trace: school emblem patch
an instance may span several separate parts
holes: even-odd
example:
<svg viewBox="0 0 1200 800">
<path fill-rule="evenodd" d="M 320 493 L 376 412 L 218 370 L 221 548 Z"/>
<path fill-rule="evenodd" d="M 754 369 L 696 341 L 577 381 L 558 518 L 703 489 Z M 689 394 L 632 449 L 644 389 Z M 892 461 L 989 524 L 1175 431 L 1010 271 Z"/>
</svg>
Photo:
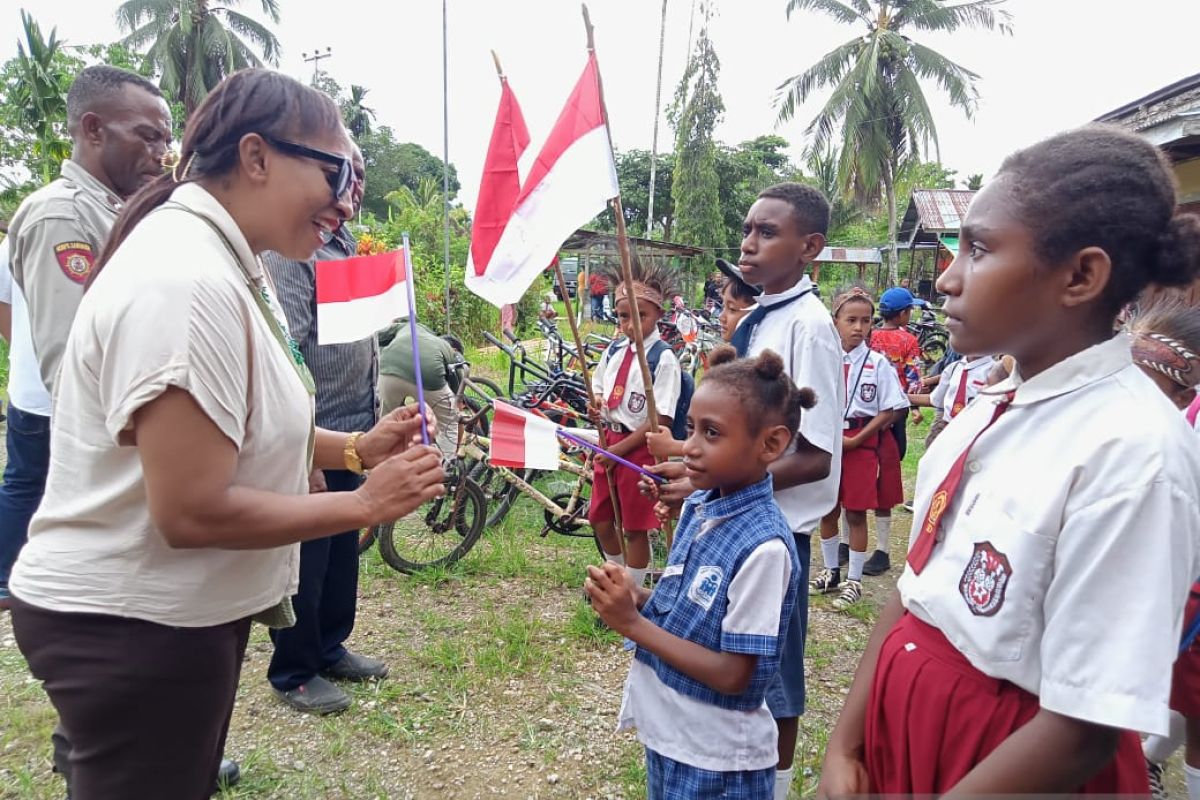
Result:
<svg viewBox="0 0 1200 800">
<path fill-rule="evenodd" d="M 861 400 L 865 403 L 870 403 L 874 401 L 877 393 L 877 385 L 873 383 L 865 383 L 860 386 L 859 392 Z"/>
<path fill-rule="evenodd" d="M 79 284 L 85 283 L 91 271 L 93 263 L 93 253 L 90 243 L 76 241 L 70 241 L 54 245 L 55 256 L 65 276 L 72 281 Z"/>
<path fill-rule="evenodd" d="M 723 580 L 723 571 L 721 567 L 715 566 L 704 566 L 699 569 L 688 591 L 688 598 L 702 607 L 707 611 L 711 608 Z"/>
<path fill-rule="evenodd" d="M 642 394 L 635 392 L 631 392 L 629 396 L 628 403 L 629 408 L 632 413 L 640 413 L 646 406 L 646 397 Z"/>
<path fill-rule="evenodd" d="M 975 543 L 974 551 L 960 579 L 959 590 L 971 613 L 977 616 L 994 616 L 1003 605 L 1007 586 L 1012 576 L 1012 568 L 1006 555 L 997 551 L 989 541 Z"/>
</svg>

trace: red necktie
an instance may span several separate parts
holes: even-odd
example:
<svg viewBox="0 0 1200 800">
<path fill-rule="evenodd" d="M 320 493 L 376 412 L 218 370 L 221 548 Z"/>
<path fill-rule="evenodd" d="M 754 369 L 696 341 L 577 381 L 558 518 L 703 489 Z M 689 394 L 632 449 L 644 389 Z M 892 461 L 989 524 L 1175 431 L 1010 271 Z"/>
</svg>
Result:
<svg viewBox="0 0 1200 800">
<path fill-rule="evenodd" d="M 628 377 L 632 363 L 634 354 L 634 348 L 631 342 L 627 348 L 618 370 L 615 384 L 607 402 L 608 409 L 615 410 L 620 406 L 624 396 Z"/>
<path fill-rule="evenodd" d="M 954 499 L 962 479 L 965 465 L 971 450 L 982 434 L 991 427 L 1009 407 L 1016 392 L 1007 393 L 997 405 L 991 420 L 980 430 L 952 465 L 947 475 L 938 486 L 927 511 L 924 521 L 908 554 L 907 561 L 915 573 L 919 574 L 927 564 L 936 545 L 938 529 L 949 505 Z"/>
<path fill-rule="evenodd" d="M 844 377 L 844 381 L 847 394 L 849 393 L 850 389 L 849 384 L 849 380 L 850 364 L 844 362 L 843 367 Z"/>
<path fill-rule="evenodd" d="M 969 376 L 968 371 L 964 363 L 961 373 L 960 382 L 951 408 L 950 415 L 951 418 L 955 417 L 962 411 L 966 404 L 967 400 L 966 395 Z"/>
</svg>

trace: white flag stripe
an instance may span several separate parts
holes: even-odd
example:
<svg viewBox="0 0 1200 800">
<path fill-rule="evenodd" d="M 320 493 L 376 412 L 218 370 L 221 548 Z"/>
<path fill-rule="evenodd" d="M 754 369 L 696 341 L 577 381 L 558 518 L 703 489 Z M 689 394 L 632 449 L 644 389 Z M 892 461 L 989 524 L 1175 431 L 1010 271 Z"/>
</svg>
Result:
<svg viewBox="0 0 1200 800">
<path fill-rule="evenodd" d="M 373 335 L 396 319 L 408 315 L 408 302 L 405 283 L 401 281 L 382 294 L 343 302 L 317 304 L 318 343 L 322 345 L 355 342 Z"/>
<path fill-rule="evenodd" d="M 466 284 L 471 290 L 496 306 L 519 301 L 533 282 L 549 265 L 566 239 L 577 229 L 603 211 L 609 199 L 618 195 L 619 190 L 606 128 L 602 124 L 577 138 L 562 154 L 538 185 L 514 212 L 493 252 L 487 273 L 477 277 L 472 269 L 467 269 Z"/>
</svg>

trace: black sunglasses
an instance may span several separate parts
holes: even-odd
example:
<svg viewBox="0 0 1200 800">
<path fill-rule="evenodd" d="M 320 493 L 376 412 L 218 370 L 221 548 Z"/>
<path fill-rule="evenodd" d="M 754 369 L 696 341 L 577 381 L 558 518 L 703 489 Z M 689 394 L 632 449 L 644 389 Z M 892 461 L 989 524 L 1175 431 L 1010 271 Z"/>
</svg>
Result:
<svg viewBox="0 0 1200 800">
<path fill-rule="evenodd" d="M 309 158 L 338 166 L 338 172 L 325 172 L 326 179 L 333 194 L 335 202 L 348 192 L 354 179 L 353 170 L 351 160 L 347 157 L 312 148 L 301 144 L 260 134 L 263 139 L 282 152 L 301 157 Z"/>
</svg>

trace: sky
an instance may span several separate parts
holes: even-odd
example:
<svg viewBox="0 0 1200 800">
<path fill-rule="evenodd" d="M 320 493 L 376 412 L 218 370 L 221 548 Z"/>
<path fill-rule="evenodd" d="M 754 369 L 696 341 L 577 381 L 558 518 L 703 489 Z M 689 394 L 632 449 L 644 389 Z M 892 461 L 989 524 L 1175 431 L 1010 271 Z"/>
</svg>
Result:
<svg viewBox="0 0 1200 800">
<path fill-rule="evenodd" d="M 941 161 L 963 180 L 972 172 L 990 177 L 1008 152 L 1077 125 L 1200 70 L 1196 36 L 1200 28 L 1200 3 L 1195 0 L 1142 0 L 1135 4 L 1106 0 L 1008 0 L 1014 31 L 1011 36 L 966 30 L 952 35 L 913 34 L 919 40 L 979 75 L 980 103 L 969 120 L 931 84 L 925 89 L 938 126 Z M 500 92 L 490 51 L 495 49 L 524 111 L 535 144 L 548 132 L 584 65 L 586 44 L 579 4 L 568 0 L 447 0 L 449 40 L 449 155 L 463 185 L 458 199 L 472 207 Z M 442 1 L 428 0 L 307 2 L 279 0 L 283 19 L 275 29 L 284 49 L 279 69 L 300 79 L 311 80 L 313 70 L 303 54 L 332 48 L 320 66 L 342 85 L 360 84 L 369 88 L 366 105 L 404 141 L 415 141 L 439 156 L 443 153 Z M 722 64 L 719 87 L 727 108 L 716 137 L 729 145 L 773 132 L 787 139 L 797 162 L 804 146 L 804 130 L 820 107 L 820 97 L 803 106 L 792 121 L 777 125 L 775 88 L 863 30 L 808 11 L 785 16 L 786 0 L 716 0 L 710 35 Z M 662 5 L 659 0 L 592 0 L 590 7 L 614 143 L 619 150 L 651 147 L 654 126 L 655 84 Z M 0 61 L 14 56 L 20 31 L 18 7 L 28 7 L 45 29 L 54 26 L 69 45 L 86 45 L 120 38 L 110 0 L 0 0 Z M 695 0 L 668 0 L 658 152 L 673 149 L 665 111 L 685 67 Z M 259 0 L 240 0 L 240 10 L 261 17 Z"/>
</svg>

